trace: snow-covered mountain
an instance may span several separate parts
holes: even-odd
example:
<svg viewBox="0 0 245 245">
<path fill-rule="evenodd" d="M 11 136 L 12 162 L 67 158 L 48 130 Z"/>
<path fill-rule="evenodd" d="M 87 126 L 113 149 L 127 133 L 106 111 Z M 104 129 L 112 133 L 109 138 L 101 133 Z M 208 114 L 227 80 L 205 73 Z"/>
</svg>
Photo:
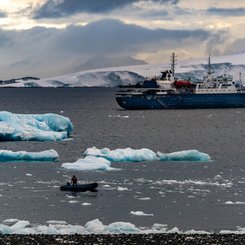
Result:
<svg viewBox="0 0 245 245">
<path fill-rule="evenodd" d="M 129 66 L 115 67 L 92 70 L 85 71 L 49 78 L 37 80 L 30 80 L 26 81 L 22 80 L 18 80 L 12 84 L 1 85 L 1 86 L 14 87 L 91 87 L 95 86 L 112 87 L 125 84 L 135 83 L 144 79 L 144 77 L 151 77 L 160 75 L 160 71 L 167 69 L 170 69 L 170 65 L 165 63 L 166 64 L 152 64 Z M 244 84 L 245 82 L 245 53 L 239 53 L 241 54 L 230 55 L 211 58 L 213 70 L 217 75 L 220 74 L 227 73 L 233 75 L 234 80 L 240 80 L 240 75 Z M 191 78 L 192 81 L 197 81 L 201 80 L 207 67 L 207 58 L 205 59 L 178 61 L 176 68 L 176 75 L 180 78 Z"/>
<path fill-rule="evenodd" d="M 129 56 L 119 57 L 109 57 L 101 55 L 100 56 L 96 56 L 92 57 L 86 61 L 86 62 L 79 66 L 77 66 L 76 70 L 88 70 L 104 68 L 113 67 L 118 67 L 128 65 L 126 66 L 136 65 L 140 65 L 147 64 L 145 61 L 133 58 Z"/>
</svg>

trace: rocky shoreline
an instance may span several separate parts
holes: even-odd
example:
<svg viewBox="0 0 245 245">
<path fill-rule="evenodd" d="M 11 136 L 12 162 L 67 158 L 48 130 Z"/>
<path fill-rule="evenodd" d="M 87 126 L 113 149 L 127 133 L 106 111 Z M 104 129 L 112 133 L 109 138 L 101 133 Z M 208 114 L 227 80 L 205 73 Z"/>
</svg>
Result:
<svg viewBox="0 0 245 245">
<path fill-rule="evenodd" d="M 160 244 L 174 245 L 178 244 L 185 245 L 194 245 L 211 244 L 216 245 L 220 244 L 224 245 L 235 244 L 245 244 L 245 235 L 229 234 L 196 234 L 190 235 L 184 234 L 180 234 L 174 233 L 176 234 L 123 234 L 93 235 L 95 234 L 87 235 L 41 235 L 0 235 L 0 245 L 10 245 L 14 244 L 23 245 L 47 245 L 70 244 L 76 245 L 79 244 L 95 244 L 99 245 L 101 244 L 106 245 L 135 244 L 140 245 L 155 244 L 162 245 Z"/>
</svg>

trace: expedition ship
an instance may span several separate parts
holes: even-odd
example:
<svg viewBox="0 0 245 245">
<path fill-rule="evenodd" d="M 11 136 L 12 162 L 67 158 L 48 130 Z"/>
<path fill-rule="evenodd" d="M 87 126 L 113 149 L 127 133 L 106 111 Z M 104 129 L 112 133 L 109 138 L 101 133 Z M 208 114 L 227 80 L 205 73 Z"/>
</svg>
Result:
<svg viewBox="0 0 245 245">
<path fill-rule="evenodd" d="M 245 107 L 245 90 L 241 83 L 236 83 L 231 75 L 226 75 L 214 76 L 211 67 L 210 56 L 208 60 L 208 69 L 207 73 L 204 77 L 202 82 L 192 82 L 189 80 L 179 80 L 175 78 L 175 63 L 176 57 L 173 52 L 172 58 L 171 69 L 162 72 L 162 75 L 160 79 L 154 78 L 140 82 L 134 85 L 119 86 L 119 90 L 116 93 L 116 99 L 118 104 L 125 109 L 184 109 L 207 108 L 241 108 Z"/>
</svg>

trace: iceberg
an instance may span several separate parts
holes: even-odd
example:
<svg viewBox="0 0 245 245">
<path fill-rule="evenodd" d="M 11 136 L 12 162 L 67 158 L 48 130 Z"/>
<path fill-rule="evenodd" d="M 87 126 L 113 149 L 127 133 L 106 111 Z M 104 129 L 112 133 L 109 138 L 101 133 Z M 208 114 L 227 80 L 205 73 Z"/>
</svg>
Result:
<svg viewBox="0 0 245 245">
<path fill-rule="evenodd" d="M 102 157 L 110 161 L 115 162 L 129 162 L 152 161 L 156 160 L 167 161 L 198 161 L 203 162 L 210 161 L 211 159 L 209 155 L 205 153 L 200 152 L 197 150 L 187 150 L 170 153 L 167 154 L 159 152 L 159 151 L 156 153 L 151 150 L 146 148 L 138 149 L 134 149 L 130 148 L 110 150 L 109 148 L 97 149 L 96 147 L 92 147 L 85 150 L 84 154 L 85 156 L 89 156 Z"/>
<path fill-rule="evenodd" d="M 169 234 L 167 233 L 190 234 L 211 234 L 210 232 L 199 230 L 193 230 L 182 231 L 176 227 L 169 229 L 167 225 L 163 224 L 153 224 L 152 227 L 147 228 L 147 227 L 138 228 L 133 224 L 129 222 L 124 222 L 120 221 L 111 223 L 107 225 L 103 224 L 99 219 L 95 219 L 87 222 L 84 226 L 80 225 L 74 225 L 68 224 L 64 221 L 49 222 L 49 220 L 46 225 L 31 224 L 29 221 L 21 220 L 17 220 L 12 222 L 8 222 L 4 221 L 5 224 L 0 224 L 0 234 L 45 234 L 50 235 L 69 234 L 67 235 L 76 234 L 123 234 L 141 234 L 158 233 L 162 233 Z M 229 233 L 235 233 L 245 234 L 245 228 L 239 227 L 237 231 L 229 231 Z M 220 233 L 228 233 L 227 231 L 220 231 Z"/>
<path fill-rule="evenodd" d="M 161 161 L 185 161 L 206 162 L 211 160 L 210 156 L 208 154 L 200 152 L 197 150 L 183 150 L 185 151 L 180 151 L 167 154 L 159 152 L 157 152 L 157 155 Z"/>
<path fill-rule="evenodd" d="M 8 150 L 0 150 L 0 162 L 19 161 L 54 161 L 58 160 L 59 155 L 58 154 L 55 150 L 51 149 L 49 150 L 48 150 L 40 152 L 33 152 L 19 151 L 15 152 Z"/>
<path fill-rule="evenodd" d="M 43 114 L 15 114 L 1 110 L 0 115 L 0 141 L 19 141 L 23 140 L 50 141 L 57 141 L 65 139 L 71 136 L 73 130 L 73 126 L 69 118 L 59 115 L 51 113 Z"/>
<path fill-rule="evenodd" d="M 158 160 L 156 153 L 151 150 L 146 148 L 140 149 L 135 149 L 129 148 L 121 149 L 111 150 L 108 148 L 98 149 L 95 147 L 91 147 L 93 148 L 88 148 L 84 153 L 85 156 L 89 156 L 102 157 L 110 161 L 117 162 L 134 162 L 149 161 Z"/>
<path fill-rule="evenodd" d="M 76 162 L 72 163 L 64 163 L 63 162 L 62 167 L 65 168 L 69 170 L 73 170 L 90 171 L 107 171 L 112 169 L 110 166 L 111 164 L 112 163 L 104 158 L 91 156 L 86 156 L 85 158 L 79 159 Z"/>
</svg>

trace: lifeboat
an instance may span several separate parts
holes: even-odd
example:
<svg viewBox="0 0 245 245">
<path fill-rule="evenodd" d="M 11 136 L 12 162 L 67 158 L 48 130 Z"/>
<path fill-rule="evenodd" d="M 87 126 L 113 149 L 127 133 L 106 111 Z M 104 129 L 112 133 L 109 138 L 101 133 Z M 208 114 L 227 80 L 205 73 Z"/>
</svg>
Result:
<svg viewBox="0 0 245 245">
<path fill-rule="evenodd" d="M 186 80 L 179 80 L 174 82 L 174 86 L 177 88 L 190 87 L 192 86 L 192 83 L 190 81 Z"/>
</svg>

